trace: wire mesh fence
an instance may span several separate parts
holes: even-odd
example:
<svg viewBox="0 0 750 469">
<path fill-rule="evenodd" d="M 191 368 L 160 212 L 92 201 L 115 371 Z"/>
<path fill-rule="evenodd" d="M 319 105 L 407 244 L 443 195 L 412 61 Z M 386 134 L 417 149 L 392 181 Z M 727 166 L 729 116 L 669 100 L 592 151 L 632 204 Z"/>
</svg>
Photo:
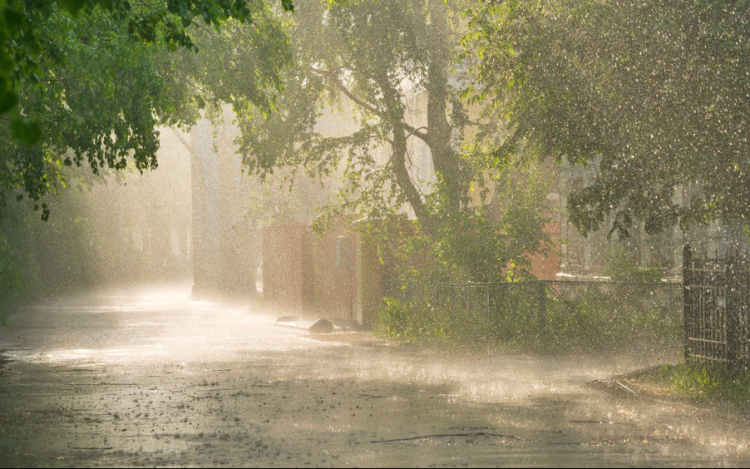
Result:
<svg viewBox="0 0 750 469">
<path fill-rule="evenodd" d="M 656 336 L 673 336 L 678 338 L 682 329 L 682 286 L 678 283 L 643 283 L 560 280 L 481 284 L 477 283 L 463 283 L 412 285 L 402 291 L 400 300 L 422 305 L 421 313 L 427 315 L 427 321 L 450 329 L 454 334 L 469 338 L 511 341 L 576 341 L 585 340 L 592 344 L 605 344 L 614 337 L 621 339 L 646 333 Z"/>
</svg>

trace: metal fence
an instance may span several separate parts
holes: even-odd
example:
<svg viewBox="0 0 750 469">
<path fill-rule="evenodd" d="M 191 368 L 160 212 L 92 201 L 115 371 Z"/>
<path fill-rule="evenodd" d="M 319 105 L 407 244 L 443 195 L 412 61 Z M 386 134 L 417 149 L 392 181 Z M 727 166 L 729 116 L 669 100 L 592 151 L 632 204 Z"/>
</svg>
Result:
<svg viewBox="0 0 750 469">
<path fill-rule="evenodd" d="M 722 259 L 704 257 L 700 258 L 694 256 L 690 247 L 686 245 L 683 254 L 684 315 L 685 352 L 686 357 L 706 362 L 724 364 L 737 368 L 743 368 L 750 365 L 750 259 L 732 256 Z"/>
<path fill-rule="evenodd" d="M 531 339 L 558 337 L 563 341 L 565 332 L 573 330 L 580 334 L 601 335 L 603 340 L 616 329 L 627 334 L 624 328 L 637 329 L 639 323 L 658 323 L 673 331 L 677 338 L 682 327 L 682 285 L 678 283 L 633 283 L 629 282 L 561 280 L 479 284 L 475 283 L 460 283 L 421 285 L 412 285 L 401 293 L 402 300 L 419 302 L 428 306 L 439 319 L 464 329 L 466 333 L 476 337 L 492 334 L 498 339 Z"/>
</svg>

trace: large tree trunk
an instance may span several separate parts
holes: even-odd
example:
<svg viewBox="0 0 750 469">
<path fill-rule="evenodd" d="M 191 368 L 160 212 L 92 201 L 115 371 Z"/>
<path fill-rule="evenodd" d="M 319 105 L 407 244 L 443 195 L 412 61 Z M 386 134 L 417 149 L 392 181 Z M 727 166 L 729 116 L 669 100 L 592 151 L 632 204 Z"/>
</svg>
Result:
<svg viewBox="0 0 750 469">
<path fill-rule="evenodd" d="M 412 207 L 416 215 L 420 220 L 424 220 L 429 214 L 425 207 L 424 202 L 409 174 L 407 164 L 407 142 L 406 135 L 398 125 L 394 131 L 394 139 L 392 143 L 393 151 L 391 159 L 392 169 L 397 183 L 404 192 L 406 199 Z"/>
<path fill-rule="evenodd" d="M 420 192 L 409 174 L 407 163 L 407 136 L 403 127 L 404 117 L 404 108 L 401 100 L 401 96 L 397 91 L 397 86 L 392 83 L 387 74 L 383 73 L 374 77 L 383 94 L 386 111 L 383 117 L 388 123 L 393 140 L 391 141 L 392 153 L 390 160 L 391 170 L 396 182 L 403 192 L 407 201 L 412 207 L 418 219 L 423 219 L 429 215 L 425 207 Z"/>
<path fill-rule="evenodd" d="M 428 126 L 428 142 L 431 152 L 435 171 L 442 180 L 442 184 L 440 188 L 446 196 L 449 208 L 453 212 L 458 212 L 461 207 L 462 191 L 457 156 L 451 145 L 452 130 L 447 115 L 448 89 L 448 74 L 450 58 L 450 51 L 447 18 L 447 5 L 441 0 L 429 0 L 429 7 L 430 19 L 429 33 L 432 44 L 426 89 L 428 94 L 427 114 Z"/>
</svg>

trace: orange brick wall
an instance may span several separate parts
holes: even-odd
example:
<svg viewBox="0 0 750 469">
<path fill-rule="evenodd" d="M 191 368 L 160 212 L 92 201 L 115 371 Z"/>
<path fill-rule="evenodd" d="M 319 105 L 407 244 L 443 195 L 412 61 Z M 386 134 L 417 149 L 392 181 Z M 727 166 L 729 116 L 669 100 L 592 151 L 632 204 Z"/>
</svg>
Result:
<svg viewBox="0 0 750 469">
<path fill-rule="evenodd" d="M 532 268 L 532 273 L 540 280 L 555 280 L 555 275 L 559 272 L 560 258 L 556 252 L 548 253 L 546 257 L 542 254 L 535 254 L 529 257 Z M 550 236 L 552 243 L 552 248 L 559 251 L 559 222 L 548 222 L 543 231 Z"/>
<path fill-rule="evenodd" d="M 356 238 L 354 234 L 347 231 L 347 226 L 342 222 L 337 222 L 331 229 L 315 240 L 315 267 L 314 271 L 315 283 L 315 303 L 319 316 L 346 321 L 354 321 L 356 298 Z"/>
<path fill-rule="evenodd" d="M 367 323 L 377 311 L 383 294 L 383 268 L 379 263 L 376 250 L 370 246 L 365 246 L 352 231 L 351 219 L 337 222 L 323 235 L 313 234 L 309 224 L 293 223 L 265 228 L 263 232 L 263 294 L 265 302 L 278 308 L 280 313 L 310 315 L 346 322 Z M 542 280 L 554 280 L 559 268 L 560 258 L 556 253 L 545 255 L 537 254 L 530 257 L 533 275 Z M 557 244 L 559 236 L 559 222 L 551 222 L 543 229 L 551 237 L 553 246 Z"/>
<path fill-rule="evenodd" d="M 382 298 L 382 287 L 380 267 L 375 248 L 364 246 L 353 231 L 352 218 L 336 222 L 323 236 L 312 233 L 310 224 L 294 223 L 268 227 L 263 230 L 263 296 L 266 303 L 276 308 L 283 314 L 296 314 L 320 317 L 345 322 L 367 323 L 376 312 Z"/>
<path fill-rule="evenodd" d="M 313 235 L 308 224 L 302 223 L 292 223 L 263 228 L 263 296 L 265 301 L 289 313 L 301 314 L 311 309 L 314 301 L 313 266 Z"/>
</svg>

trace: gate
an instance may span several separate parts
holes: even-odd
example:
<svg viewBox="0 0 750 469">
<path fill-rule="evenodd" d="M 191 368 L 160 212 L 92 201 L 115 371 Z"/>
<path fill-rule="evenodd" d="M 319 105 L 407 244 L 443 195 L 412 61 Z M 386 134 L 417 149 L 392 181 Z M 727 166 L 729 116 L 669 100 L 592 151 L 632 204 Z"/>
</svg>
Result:
<svg viewBox="0 0 750 469">
<path fill-rule="evenodd" d="M 686 245 L 683 252 L 684 329 L 685 357 L 709 363 L 723 364 L 736 368 L 747 367 L 750 361 L 750 260 L 732 255 L 724 259 L 706 257 L 702 258 L 694 257 L 690 246 Z"/>
</svg>

